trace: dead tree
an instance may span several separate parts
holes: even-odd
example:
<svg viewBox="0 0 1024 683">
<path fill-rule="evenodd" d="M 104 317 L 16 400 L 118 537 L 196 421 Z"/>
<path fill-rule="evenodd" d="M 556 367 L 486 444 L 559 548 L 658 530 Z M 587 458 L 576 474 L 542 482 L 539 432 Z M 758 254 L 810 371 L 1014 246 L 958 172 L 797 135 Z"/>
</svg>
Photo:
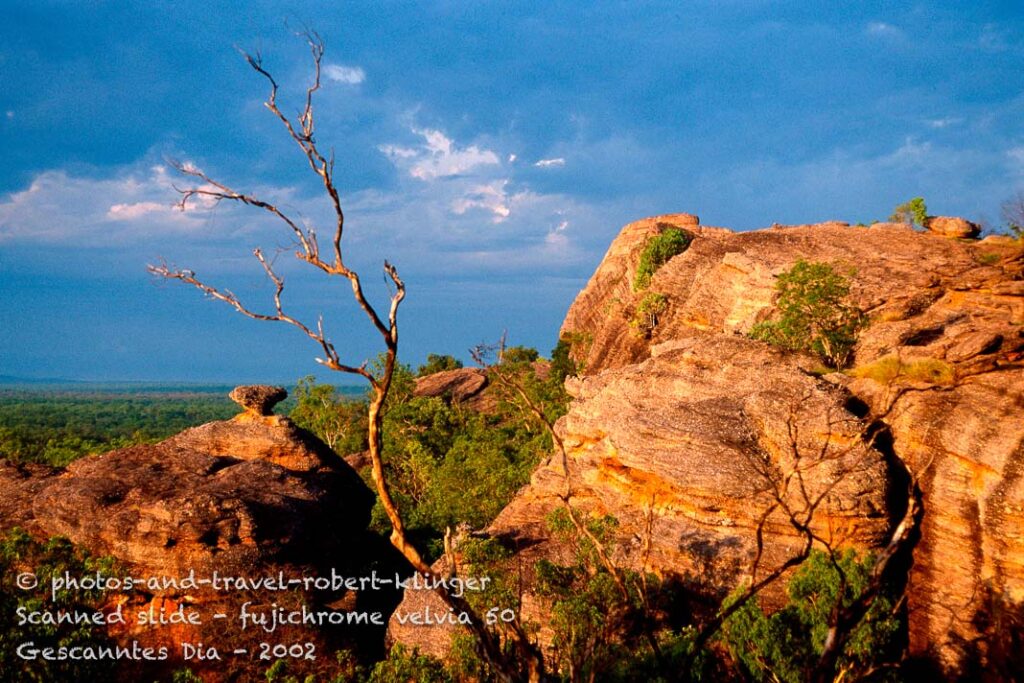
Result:
<svg viewBox="0 0 1024 683">
<path fill-rule="evenodd" d="M 1011 231 L 1018 237 L 1024 237 L 1024 191 L 1020 191 L 1002 204 L 1002 213 L 1003 217 Z"/>
<path fill-rule="evenodd" d="M 241 313 L 256 320 L 280 322 L 294 326 L 320 346 L 323 356 L 316 361 L 331 370 L 360 376 L 368 381 L 372 389 L 368 412 L 368 439 L 374 480 L 382 504 L 392 525 L 391 541 L 416 569 L 426 566 L 417 550 L 408 542 L 402 521 L 383 475 L 381 452 L 382 409 L 390 388 L 397 360 L 398 338 L 397 310 L 405 297 L 405 286 L 394 266 L 385 260 L 383 270 L 394 286 L 387 315 L 383 318 L 365 296 L 359 274 L 345 263 L 342 241 L 345 227 L 345 217 L 334 177 L 334 156 L 324 156 L 316 143 L 313 96 L 321 88 L 321 66 L 324 49 L 321 39 L 314 33 L 306 33 L 306 39 L 314 62 L 314 81 L 306 90 L 305 107 L 294 122 L 280 110 L 277 101 L 279 85 L 263 66 L 260 54 L 244 54 L 247 63 L 269 82 L 270 92 L 265 105 L 280 121 L 293 141 L 299 146 L 312 170 L 320 179 L 334 211 L 333 234 L 328 256 L 323 255 L 315 229 L 303 227 L 276 205 L 248 193 L 239 192 L 212 178 L 194 165 L 171 162 L 178 172 L 202 181 L 202 185 L 179 190 L 181 196 L 178 206 L 184 211 L 196 198 L 215 203 L 227 200 L 258 208 L 274 216 L 289 228 L 298 248 L 294 256 L 329 276 L 345 278 L 350 284 L 355 301 L 384 341 L 384 364 L 378 375 L 373 374 L 365 361 L 358 365 L 345 363 L 325 333 L 322 318 L 311 326 L 285 312 L 282 300 L 285 282 L 258 247 L 252 252 L 274 286 L 274 312 L 268 314 L 255 312 L 229 290 L 216 288 L 199 279 L 192 270 L 170 268 L 166 263 L 149 266 L 149 271 L 155 275 L 193 285 L 211 297 L 229 304 Z"/>
<path fill-rule="evenodd" d="M 391 494 L 382 463 L 384 406 L 390 390 L 396 365 L 399 339 L 398 310 L 406 295 L 405 286 L 394 265 L 384 260 L 383 271 L 390 285 L 390 299 L 386 313 L 379 312 L 367 298 L 358 272 L 346 263 L 343 245 L 345 217 L 334 174 L 335 162 L 333 151 L 325 155 L 317 143 L 314 96 L 321 86 L 321 66 L 324 53 L 323 42 L 318 34 L 308 31 L 303 34 L 313 61 L 313 83 L 306 89 L 303 108 L 294 120 L 282 112 L 277 103 L 279 84 L 264 67 L 260 54 L 243 53 L 245 60 L 269 84 L 269 94 L 264 104 L 280 122 L 293 142 L 299 147 L 310 169 L 319 179 L 333 209 L 333 224 L 329 244 L 323 252 L 316 229 L 303 225 L 277 205 L 252 194 L 238 191 L 214 179 L 192 164 L 170 162 L 178 172 L 197 181 L 198 185 L 178 190 L 181 196 L 178 205 L 183 211 L 196 200 L 212 204 L 227 201 L 246 205 L 270 214 L 290 231 L 296 248 L 295 257 L 332 278 L 341 278 L 349 284 L 355 302 L 384 343 L 383 364 L 375 374 L 367 361 L 356 364 L 344 360 L 326 334 L 321 317 L 312 325 L 287 313 L 282 298 L 286 283 L 259 247 L 252 252 L 274 287 L 273 312 L 261 313 L 245 304 L 230 290 L 216 287 L 199 278 L 193 270 L 173 268 L 165 262 L 148 266 L 149 272 L 160 277 L 193 285 L 211 298 L 224 302 L 251 319 L 284 323 L 293 326 L 318 345 L 323 355 L 315 360 L 330 370 L 360 376 L 370 384 L 371 392 L 368 408 L 368 446 L 373 478 L 379 499 L 391 523 L 390 541 L 416 571 L 431 577 L 435 573 L 408 539 L 400 512 Z M 436 591 L 449 606 L 468 615 L 482 655 L 491 665 L 501 680 L 541 679 L 544 667 L 537 664 L 537 655 L 521 643 L 517 658 L 507 656 L 481 619 L 464 599 L 452 595 L 442 586 Z M 523 661 L 528 664 L 526 674 L 521 670 Z"/>
</svg>

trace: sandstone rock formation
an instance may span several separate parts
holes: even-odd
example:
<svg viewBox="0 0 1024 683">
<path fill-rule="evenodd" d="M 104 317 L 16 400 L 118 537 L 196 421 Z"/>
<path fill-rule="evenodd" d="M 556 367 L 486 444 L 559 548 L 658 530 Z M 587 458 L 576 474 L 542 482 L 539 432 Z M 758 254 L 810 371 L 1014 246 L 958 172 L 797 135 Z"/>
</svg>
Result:
<svg viewBox="0 0 1024 683">
<path fill-rule="evenodd" d="M 77 460 L 64 470 L 39 467 L 17 467 L 0 460 L 0 529 L 22 526 L 40 536 L 63 535 L 95 555 L 112 555 L 131 576 L 184 578 L 190 574 L 241 577 L 322 575 L 333 569 L 343 575 L 360 575 L 366 566 L 389 556 L 380 539 L 366 531 L 374 495 L 353 470 L 320 441 L 283 417 L 264 414 L 283 391 L 236 389 L 248 411 L 232 419 L 192 428 L 155 445 L 139 445 Z M 392 598 L 384 595 L 359 595 L 344 591 L 299 592 L 219 591 L 197 587 L 184 590 L 140 590 L 125 596 L 133 610 L 176 610 L 180 604 L 203 611 L 203 625 L 156 629 L 128 625 L 114 636 L 138 639 L 152 646 L 169 645 L 177 653 L 180 641 L 202 641 L 222 647 L 261 639 L 252 629 L 240 634 L 236 616 L 241 602 L 254 599 L 256 605 L 332 605 L 339 610 Z M 277 632 L 274 637 L 311 639 L 321 644 L 329 658 L 341 630 L 297 628 Z M 210 681 L 224 680 L 229 672 L 220 662 L 190 664 Z M 230 613 L 231 621 L 213 621 L 213 612 Z M 132 674 L 152 681 L 152 670 Z M 267 667 L 253 659 L 257 671 Z M 362 637 L 374 630 L 363 626 Z"/>
<path fill-rule="evenodd" d="M 37 492 L 32 503 L 32 525 L 47 534 L 65 536 L 99 554 L 108 554 L 148 570 L 175 573 L 216 568 L 228 571 L 285 559 L 292 562 L 311 560 L 327 548 L 359 536 L 368 525 L 372 496 L 359 477 L 335 457 L 330 465 L 327 454 L 312 451 L 309 440 L 293 440 L 294 452 L 288 453 L 289 438 L 298 431 L 293 425 L 237 424 L 229 422 L 200 426 L 153 446 L 136 446 L 76 461 Z M 318 456 L 324 459 L 313 469 L 307 462 Z M 299 462 L 294 469 L 278 463 Z"/>
<path fill-rule="evenodd" d="M 229 397 L 244 408 L 248 412 L 256 415 L 265 416 L 273 414 L 273 406 L 288 397 L 287 391 L 282 387 L 263 385 L 244 385 L 235 388 L 230 392 Z"/>
<path fill-rule="evenodd" d="M 980 226 L 968 220 L 958 217 L 934 216 L 927 219 L 925 226 L 928 230 L 946 237 L 955 238 L 972 238 L 977 237 L 980 233 Z"/>
<path fill-rule="evenodd" d="M 574 497 L 579 504 L 620 518 L 625 566 L 638 566 L 645 537 L 652 538 L 648 567 L 716 597 L 749 574 L 754 524 L 765 507 L 751 463 L 761 461 L 785 469 L 796 453 L 812 464 L 823 440 L 832 448 L 855 448 L 849 455 L 857 466 L 817 472 L 812 488 L 837 478 L 841 483 L 824 507 L 820 521 L 847 543 L 869 548 L 879 543 L 902 510 L 891 495 L 901 463 L 921 480 L 926 510 L 908 587 L 911 654 L 933 658 L 949 677 L 989 664 L 999 615 L 1019 611 L 1024 595 L 1024 358 L 1024 257 L 1018 245 L 1004 242 L 959 242 L 892 223 L 857 229 L 837 222 L 739 233 L 680 222 L 676 216 L 661 216 L 626 225 L 568 314 L 562 329 L 586 375 L 566 385 L 575 399 L 558 427 L 569 448 Z M 784 354 L 745 337 L 754 324 L 772 315 L 775 277 L 799 259 L 828 262 L 851 279 L 853 300 L 869 315 L 850 373 L 823 373 L 816 358 Z M 565 483 L 557 461 L 539 468 L 532 481 L 495 520 L 488 533 L 506 539 L 527 572 L 536 559 L 562 553 L 542 523 Z M 666 295 L 668 306 L 649 335 L 639 336 L 630 324 L 641 296 L 630 287 L 643 243 L 664 224 L 681 226 L 695 237 L 690 247 L 655 272 L 648 290 Z M 792 529 L 770 519 L 765 561 L 777 562 L 792 550 Z M 401 630 L 393 623 L 390 633 L 399 640 L 443 652 L 445 637 Z M 860 441 L 865 422 L 881 415 L 888 432 L 870 447 Z M 533 595 L 523 598 L 528 617 L 543 608 Z M 801 440 L 786 440 L 794 423 Z"/>
<path fill-rule="evenodd" d="M 760 344 L 745 339 L 704 334 L 655 346 L 654 356 L 645 362 L 566 382 L 574 400 L 571 412 L 557 425 L 568 450 L 573 506 L 598 514 L 612 514 L 622 529 L 618 561 L 624 566 L 655 571 L 696 591 L 720 600 L 746 572 L 756 552 L 755 531 L 763 523 L 766 551 L 760 567 L 770 570 L 797 552 L 802 541 L 780 510 L 761 521 L 774 501 L 765 468 L 778 473 L 802 470 L 804 488 L 786 487 L 786 501 L 796 510 L 821 496 L 827 497 L 812 525 L 821 536 L 862 547 L 876 547 L 885 537 L 890 525 L 889 468 L 885 454 L 858 439 L 864 425 L 846 406 L 848 392 L 801 371 L 798 360 L 765 351 Z M 568 550 L 552 538 L 543 521 L 558 506 L 567 481 L 557 457 L 533 473 L 532 482 L 494 521 L 487 533 L 520 550 L 516 562 L 527 571 L 526 586 L 532 585 L 532 567 L 539 558 L 565 558 Z M 392 619 L 390 637 L 442 657 L 449 643 L 443 630 L 409 626 Z M 407 596 L 399 611 L 445 610 L 436 595 L 422 592 Z M 524 616 L 545 628 L 545 605 L 528 592 L 524 598 Z"/>
<path fill-rule="evenodd" d="M 444 371 L 417 378 L 413 394 L 417 397 L 433 397 L 460 404 L 474 411 L 487 413 L 496 410 L 498 400 L 494 387 L 491 383 L 486 370 L 478 368 L 460 368 L 454 370 Z M 547 361 L 539 360 L 532 363 L 533 370 L 538 378 L 542 380 L 548 376 L 550 365 Z"/>
<path fill-rule="evenodd" d="M 478 398 L 488 384 L 486 373 L 482 370 L 474 368 L 460 368 L 452 370 L 444 371 L 417 378 L 414 392 L 415 396 L 444 398 L 451 401 L 462 403 Z"/>
</svg>

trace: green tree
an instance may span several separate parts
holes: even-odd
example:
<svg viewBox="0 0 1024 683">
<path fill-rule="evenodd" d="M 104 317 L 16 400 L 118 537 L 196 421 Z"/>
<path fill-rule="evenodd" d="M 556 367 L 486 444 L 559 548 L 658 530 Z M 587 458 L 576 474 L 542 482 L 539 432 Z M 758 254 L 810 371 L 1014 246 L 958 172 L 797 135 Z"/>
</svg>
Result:
<svg viewBox="0 0 1024 683">
<path fill-rule="evenodd" d="M 787 585 L 788 603 L 781 609 L 767 616 L 753 599 L 749 601 L 724 622 L 720 636 L 745 678 L 757 681 L 803 682 L 807 680 L 824 648 L 831 615 L 836 604 L 850 605 L 867 587 L 873 563 L 871 556 L 859 557 L 852 549 L 832 555 L 816 550 L 800 566 Z M 891 595 L 884 594 L 876 598 L 866 616 L 856 625 L 839 659 L 837 669 L 840 678 L 857 680 L 877 665 L 898 660 L 904 626 L 901 612 L 895 609 Z M 723 603 L 727 605 L 746 588 L 741 586 Z"/>
<path fill-rule="evenodd" d="M 463 363 L 449 354 L 441 355 L 430 353 L 427 357 L 425 364 L 420 366 L 417 371 L 417 377 L 422 377 L 439 372 L 459 369 L 463 367 Z"/>
<path fill-rule="evenodd" d="M 502 351 L 500 360 L 502 364 L 532 363 L 540 359 L 539 351 L 533 348 L 524 346 L 509 346 Z"/>
<path fill-rule="evenodd" d="M 904 223 L 910 225 L 916 225 L 922 228 L 926 226 L 928 216 L 925 202 L 922 197 L 915 197 L 904 203 L 897 206 L 890 217 L 890 221 Z"/>
<path fill-rule="evenodd" d="M 812 351 L 831 367 L 841 368 L 846 366 L 860 330 L 866 323 L 866 318 L 862 311 L 850 301 L 850 283 L 829 264 L 799 260 L 793 267 L 778 276 L 776 290 L 778 294 L 776 320 L 758 323 L 751 331 L 749 336 L 789 350 Z"/>
<path fill-rule="evenodd" d="M 559 386 L 563 385 L 566 378 L 578 375 L 580 371 L 579 366 L 572 356 L 572 344 L 567 338 L 560 338 L 551 353 L 551 363 L 549 371 L 549 378 L 552 384 Z"/>
<path fill-rule="evenodd" d="M 313 433 L 337 453 L 345 455 L 365 450 L 367 446 L 366 402 L 340 396 L 335 386 L 327 384 L 316 384 L 314 376 L 307 376 L 298 381 L 295 393 L 298 402 L 288 415 L 297 425 Z"/>
<path fill-rule="evenodd" d="M 660 315 L 668 309 L 668 299 L 665 294 L 654 292 L 647 292 L 637 304 L 634 315 L 629 324 L 640 337 L 649 337 L 658 324 Z"/>
</svg>

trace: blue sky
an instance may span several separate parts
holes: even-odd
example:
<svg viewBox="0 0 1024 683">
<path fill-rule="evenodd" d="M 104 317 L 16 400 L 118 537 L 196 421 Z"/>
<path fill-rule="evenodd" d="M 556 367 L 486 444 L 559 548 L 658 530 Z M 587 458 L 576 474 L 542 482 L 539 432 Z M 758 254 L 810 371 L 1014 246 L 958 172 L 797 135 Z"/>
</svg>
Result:
<svg viewBox="0 0 1024 683">
<path fill-rule="evenodd" d="M 298 315 L 323 317 L 345 359 L 357 362 L 380 349 L 343 287 L 316 277 L 292 262 L 287 233 L 260 214 L 236 206 L 177 213 L 169 158 L 186 160 L 235 187 L 271 198 L 313 224 L 325 224 L 329 211 L 303 158 L 262 104 L 267 88 L 233 48 L 258 51 L 282 85 L 281 105 L 294 113 L 310 74 L 308 54 L 293 29 L 310 25 L 326 40 L 325 84 L 317 102 L 320 142 L 337 150 L 337 178 L 348 214 L 348 254 L 379 302 L 386 294 L 379 268 L 385 256 L 397 264 L 409 287 L 401 318 L 403 359 L 415 365 L 430 351 L 457 355 L 508 330 L 512 341 L 550 351 L 566 309 L 624 222 L 659 213 L 693 211 L 706 223 L 744 230 L 778 223 L 883 219 L 899 201 L 922 194 L 933 214 L 965 215 L 998 228 L 1001 202 L 1024 187 L 1024 7 L 1015 2 L 556 2 L 85 2 L 5 1 L 0 42 L 0 375 L 110 380 L 286 381 L 316 371 L 316 349 L 292 330 L 248 320 L 188 288 L 152 281 L 144 267 L 162 256 L 263 308 L 272 293 L 250 251 L 256 245 L 274 254 L 287 279 L 286 302 Z"/>
</svg>

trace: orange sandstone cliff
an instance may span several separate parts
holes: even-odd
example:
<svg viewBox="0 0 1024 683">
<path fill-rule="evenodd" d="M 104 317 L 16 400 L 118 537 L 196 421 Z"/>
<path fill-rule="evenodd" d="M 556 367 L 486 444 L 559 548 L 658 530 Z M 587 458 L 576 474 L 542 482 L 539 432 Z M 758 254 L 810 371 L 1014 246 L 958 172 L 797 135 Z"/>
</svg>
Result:
<svg viewBox="0 0 1024 683">
<path fill-rule="evenodd" d="M 748 574 L 757 551 L 756 530 L 772 501 L 758 473 L 766 466 L 791 471 L 796 460 L 806 473 L 805 490 L 786 494 L 796 500 L 823 500 L 812 522 L 816 532 L 836 544 L 871 549 L 882 545 L 905 510 L 906 471 L 920 478 L 925 513 L 910 567 L 908 598 L 911 655 L 926 658 L 950 677 L 988 666 L 990 659 L 1006 655 L 1005 615 L 1019 613 L 1024 597 L 1024 253 L 1006 239 L 958 240 L 941 231 L 920 232 L 896 223 L 853 228 L 844 223 L 773 227 L 745 233 L 700 226 L 696 216 L 675 213 L 626 225 L 569 311 L 561 331 L 584 370 L 566 383 L 573 402 L 556 427 L 566 445 L 573 504 L 619 518 L 618 563 L 674 578 L 692 591 L 717 601 Z M 825 371 L 813 357 L 783 353 L 746 335 L 754 325 L 772 314 L 775 277 L 800 259 L 828 262 L 851 278 L 853 300 L 869 317 L 848 373 Z M 528 575 L 536 559 L 562 557 L 566 552 L 544 527 L 545 514 L 559 506 L 566 480 L 559 457 L 548 461 L 486 531 L 512 547 Z M 646 292 L 633 291 L 633 278 L 646 240 L 671 225 L 691 234 L 691 246 L 657 270 Z M 782 563 L 799 543 L 792 526 L 776 511 L 765 523 L 763 568 Z M 438 629 L 411 628 L 392 619 L 390 637 L 438 655 L 446 652 L 449 634 Z M 664 294 L 668 305 L 649 330 L 631 324 L 644 293 Z M 523 615 L 543 624 L 543 605 L 527 589 Z M 423 592 L 407 595 L 401 609 L 419 609 L 437 599 Z M 884 421 L 870 426 L 884 438 L 862 440 L 872 415 Z M 929 367 L 931 376 L 902 370 Z M 886 374 L 870 368 L 898 368 Z"/>
</svg>

